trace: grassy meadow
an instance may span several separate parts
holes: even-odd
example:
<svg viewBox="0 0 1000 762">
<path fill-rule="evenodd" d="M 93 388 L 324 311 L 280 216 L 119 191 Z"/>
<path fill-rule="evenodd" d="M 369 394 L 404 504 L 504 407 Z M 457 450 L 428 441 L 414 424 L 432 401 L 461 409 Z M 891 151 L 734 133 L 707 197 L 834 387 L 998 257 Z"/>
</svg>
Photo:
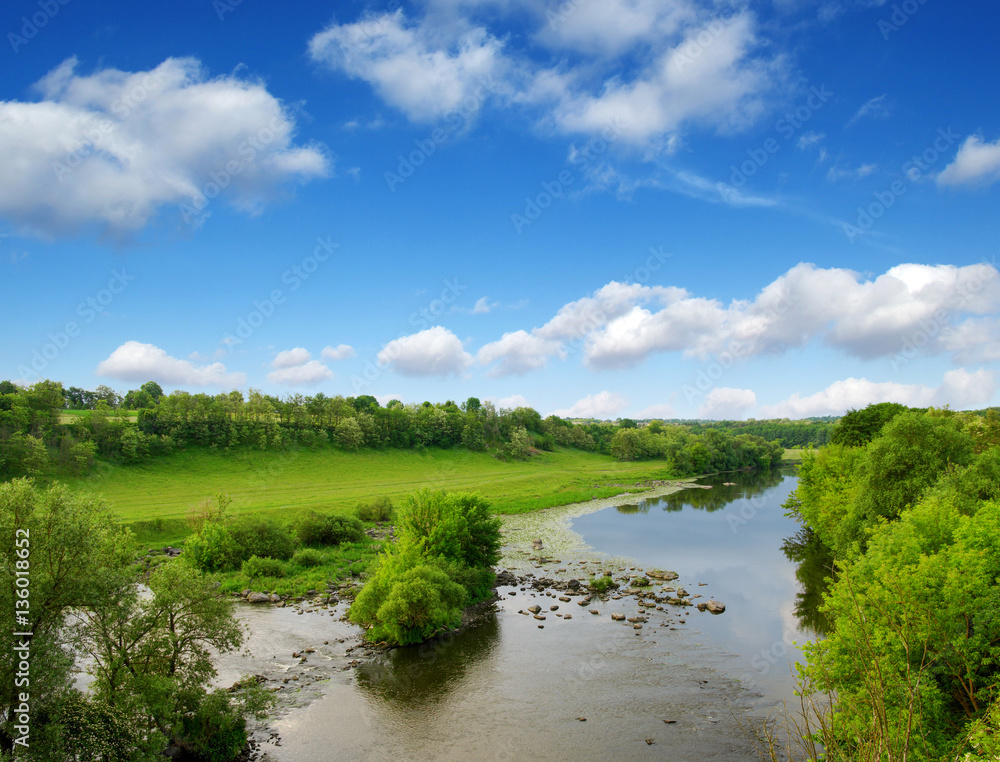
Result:
<svg viewBox="0 0 1000 762">
<path fill-rule="evenodd" d="M 101 494 L 145 544 L 179 544 L 189 532 L 185 519 L 194 506 L 222 491 L 232 496 L 231 512 L 258 512 L 284 520 L 305 509 L 330 512 L 349 511 L 360 501 L 384 494 L 397 503 L 404 495 L 420 488 L 479 491 L 492 501 L 496 513 L 518 513 L 635 490 L 637 482 L 671 477 L 663 462 L 621 463 L 607 456 L 573 450 L 540 453 L 524 461 L 501 462 L 488 454 L 459 450 L 372 450 L 350 453 L 324 448 L 283 452 L 187 450 L 140 464 L 121 467 L 103 464 L 89 477 L 66 480 L 72 488 Z"/>
</svg>

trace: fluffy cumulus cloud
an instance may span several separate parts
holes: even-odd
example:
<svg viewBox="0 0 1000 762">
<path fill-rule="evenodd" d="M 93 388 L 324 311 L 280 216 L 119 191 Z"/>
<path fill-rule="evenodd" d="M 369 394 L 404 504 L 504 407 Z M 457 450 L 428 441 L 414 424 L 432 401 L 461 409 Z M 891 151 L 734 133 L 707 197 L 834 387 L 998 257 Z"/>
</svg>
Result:
<svg viewBox="0 0 1000 762">
<path fill-rule="evenodd" d="M 711 390 L 698 410 L 699 418 L 722 420 L 738 420 L 744 418 L 747 412 L 756 405 L 756 395 L 752 390 L 722 387 L 718 387 Z"/>
<path fill-rule="evenodd" d="M 677 288 L 611 282 L 588 297 L 566 304 L 549 322 L 530 331 L 514 331 L 480 349 L 479 361 L 491 365 L 491 374 L 524 373 L 544 366 L 550 357 L 564 357 L 571 346 L 583 346 L 585 366 L 600 370 L 633 367 L 654 353 L 677 352 L 702 359 L 727 356 L 730 360 L 783 352 L 817 340 L 860 359 L 950 352 L 956 362 L 995 355 L 996 317 L 1000 310 L 1000 274 L 990 263 L 969 266 L 901 264 L 870 280 L 850 270 L 799 264 L 772 282 L 751 299 L 736 299 L 727 304 Z"/>
<path fill-rule="evenodd" d="M 348 75 L 368 82 L 384 100 L 416 121 L 434 120 L 452 112 L 475 113 L 488 93 L 494 78 L 500 77 L 505 66 L 501 42 L 482 27 L 471 25 L 440 25 L 433 19 L 409 20 L 401 9 L 391 13 L 368 15 L 353 23 L 331 25 L 310 40 L 309 49 L 312 58 Z"/>
<path fill-rule="evenodd" d="M 642 146 L 657 142 L 673 145 L 682 127 L 692 124 L 728 131 L 749 125 L 762 113 L 766 100 L 784 74 L 781 60 L 770 56 L 754 15 L 733 5 L 696 0 L 610 0 L 564 3 L 554 2 L 532 4 L 494 3 L 490 10 L 493 18 L 527 25 L 528 34 L 511 36 L 492 31 L 477 2 L 429 2 L 411 18 L 401 11 L 365 15 L 351 23 L 336 23 L 314 36 L 309 45 L 312 57 L 347 75 L 368 82 L 384 100 L 417 122 L 437 119 L 451 112 L 474 113 L 488 97 L 502 107 L 520 108 L 529 117 L 565 134 L 608 135 L 611 139 Z"/>
<path fill-rule="evenodd" d="M 334 378 L 333 372 L 318 360 L 311 360 L 300 365 L 285 367 L 271 371 L 267 377 L 270 382 L 291 387 L 305 387 L 314 386 Z"/>
<path fill-rule="evenodd" d="M 387 344 L 376 356 L 381 367 L 389 367 L 406 376 L 431 376 L 442 377 L 461 374 L 475 361 L 464 349 L 461 340 L 449 330 L 441 326 L 436 326 L 429 329 L 393 340 Z"/>
<path fill-rule="evenodd" d="M 622 410 L 628 405 L 629 399 L 618 393 L 605 390 L 598 393 L 589 395 L 573 404 L 570 408 L 553 411 L 553 415 L 566 418 L 586 418 L 609 419 L 617 417 Z"/>
<path fill-rule="evenodd" d="M 766 418 L 786 417 L 794 419 L 813 416 L 840 415 L 850 409 L 860 409 L 872 403 L 887 401 L 917 407 L 950 405 L 955 408 L 980 407 L 990 402 L 997 387 L 995 372 L 980 369 L 973 372 L 961 368 L 947 372 L 939 386 L 933 387 L 917 384 L 905 384 L 894 382 L 874 382 L 864 378 L 850 378 L 836 382 L 820 392 L 804 397 L 797 394 L 777 404 L 762 406 L 759 417 Z"/>
<path fill-rule="evenodd" d="M 304 348 L 298 347 L 292 349 L 279 352 L 271 362 L 272 371 L 268 373 L 267 379 L 272 383 L 293 387 L 303 387 L 314 386 L 334 378 L 333 372 L 325 365 L 319 361 L 311 359 L 311 353 Z"/>
<path fill-rule="evenodd" d="M 0 102 L 0 163 L 5 169 L 5 181 L 0 187 L 0 213 L 25 231 L 52 238 L 91 226 L 120 237 L 142 229 L 163 207 L 175 207 L 184 224 L 198 224 L 220 197 L 237 209 L 253 213 L 274 196 L 287 181 L 320 177 L 328 172 L 328 160 L 318 147 L 294 145 L 295 123 L 282 105 L 260 82 L 234 76 L 210 78 L 195 58 L 168 59 L 150 71 L 130 72 L 104 68 L 86 76 L 77 72 L 77 60 L 71 57 L 34 85 L 40 100 Z"/>
<path fill-rule="evenodd" d="M 523 407 L 527 408 L 531 406 L 525 397 L 519 394 L 501 398 L 497 400 L 497 407 L 511 410 Z"/>
<path fill-rule="evenodd" d="M 311 359 L 311 354 L 304 348 L 299 347 L 288 350 L 285 350 L 278 353 L 272 362 L 272 368 L 279 369 L 302 365 Z"/>
<path fill-rule="evenodd" d="M 154 345 L 129 340 L 113 351 L 96 369 L 96 375 L 131 382 L 155 381 L 161 384 L 175 386 L 206 386 L 235 387 L 245 383 L 245 375 L 241 373 L 230 373 L 220 361 L 205 365 L 196 365 L 190 361 L 172 357 L 164 350 Z"/>
<path fill-rule="evenodd" d="M 955 158 L 936 178 L 939 185 L 990 184 L 1000 179 L 1000 139 L 992 143 L 984 142 L 980 137 L 973 135 L 966 139 Z"/>
<path fill-rule="evenodd" d="M 340 344 L 335 347 L 329 345 L 323 348 L 322 353 L 322 358 L 333 361 L 340 361 L 352 358 L 357 354 L 351 345 L 344 344 Z"/>
</svg>

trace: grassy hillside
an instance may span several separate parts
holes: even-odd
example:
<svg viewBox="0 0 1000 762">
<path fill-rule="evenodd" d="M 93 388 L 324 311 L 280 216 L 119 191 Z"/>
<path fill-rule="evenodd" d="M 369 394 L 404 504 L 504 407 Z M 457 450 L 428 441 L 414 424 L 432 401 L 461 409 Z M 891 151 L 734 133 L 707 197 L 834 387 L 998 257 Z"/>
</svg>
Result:
<svg viewBox="0 0 1000 762">
<path fill-rule="evenodd" d="M 188 450 L 146 463 L 127 467 L 102 466 L 95 475 L 68 481 L 71 487 L 102 494 L 145 543 L 178 543 L 188 531 L 184 520 L 192 506 L 219 492 L 228 492 L 233 498 L 233 512 L 260 512 L 283 518 L 308 508 L 331 511 L 350 511 L 359 500 L 386 494 L 395 501 L 419 488 L 479 491 L 489 498 L 498 513 L 516 513 L 621 493 L 638 481 L 669 477 L 662 462 L 620 463 L 609 457 L 573 450 L 542 453 L 525 461 L 500 462 L 488 454 L 457 450 L 427 450 L 423 452 L 389 450 L 348 453 L 326 449 L 282 453 L 248 452 L 227 454 L 203 450 Z"/>
</svg>

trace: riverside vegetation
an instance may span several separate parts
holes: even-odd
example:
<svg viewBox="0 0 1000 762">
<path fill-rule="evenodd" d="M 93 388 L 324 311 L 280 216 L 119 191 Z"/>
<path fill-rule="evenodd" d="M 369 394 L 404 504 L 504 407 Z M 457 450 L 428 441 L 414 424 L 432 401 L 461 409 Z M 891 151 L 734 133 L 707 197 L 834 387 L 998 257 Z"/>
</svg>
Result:
<svg viewBox="0 0 1000 762">
<path fill-rule="evenodd" d="M 831 553 L 833 565 L 821 608 L 828 635 L 804 646 L 808 662 L 801 670 L 802 710 L 793 717 L 785 745 L 766 727 L 755 728 L 755 739 L 765 758 L 847 761 L 878 760 L 983 760 L 1000 758 L 1000 463 L 1000 417 L 995 409 L 978 413 L 910 409 L 898 404 L 882 403 L 845 415 L 836 426 L 829 446 L 803 456 L 798 488 L 785 505 Z"/>
<path fill-rule="evenodd" d="M 235 758 L 247 744 L 247 721 L 268 712 L 269 696 L 251 679 L 226 690 L 208 690 L 214 671 L 211 653 L 236 650 L 247 636 L 235 616 L 232 592 L 251 587 L 289 595 L 368 578 L 350 613 L 375 640 L 413 644 L 457 623 L 464 607 L 491 596 L 499 533 L 494 513 L 524 511 L 641 489 L 651 481 L 719 469 L 765 467 L 781 459 L 782 445 L 756 437 L 657 424 L 639 428 L 629 421 L 581 426 L 525 408 L 498 411 L 488 402 L 380 406 L 374 398 L 269 398 L 257 392 L 217 395 L 164 394 L 154 383 L 121 397 L 105 387 L 91 393 L 46 380 L 25 388 L 0 381 L 0 515 L 3 549 L 0 585 L 13 592 L 19 563 L 30 565 L 32 601 L 28 623 L 15 626 L 13 605 L 4 606 L 0 623 L 9 631 L 31 631 L 30 744 L 17 758 L 45 760 L 80 759 L 153 760 L 167 748 L 188 759 L 220 761 Z M 13 663 L 6 660 L 0 670 L 0 756 L 9 758 L 17 740 Z M 13 539 L 20 528 L 31 537 L 30 558 L 19 557 Z M 72 674 L 85 665 L 92 678 L 88 692 L 74 689 Z M 168 539 L 185 547 L 179 558 L 149 548 Z M 397 544 L 387 542 L 394 501 L 399 503 Z"/>
</svg>

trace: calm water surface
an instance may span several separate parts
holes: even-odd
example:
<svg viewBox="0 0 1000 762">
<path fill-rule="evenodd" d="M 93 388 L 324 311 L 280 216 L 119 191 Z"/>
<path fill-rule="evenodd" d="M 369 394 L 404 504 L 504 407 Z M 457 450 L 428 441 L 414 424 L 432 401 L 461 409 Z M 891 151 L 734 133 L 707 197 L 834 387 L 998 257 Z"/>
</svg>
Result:
<svg viewBox="0 0 1000 762">
<path fill-rule="evenodd" d="M 573 526 L 597 552 L 633 559 L 635 567 L 673 569 L 691 594 L 723 600 L 728 610 L 719 617 L 694 610 L 654 612 L 640 633 L 611 620 L 611 612 L 637 613 L 635 599 L 610 600 L 582 608 L 521 589 L 500 589 L 502 603 L 483 626 L 424 647 L 394 650 L 377 661 L 346 671 L 334 670 L 301 691 L 320 697 L 275 721 L 281 745 L 264 745 L 269 759 L 305 762 L 324 760 L 601 760 L 605 759 L 754 760 L 733 715 L 762 717 L 792 691 L 789 665 L 798 652 L 788 643 L 805 638 L 796 618 L 796 598 L 802 591 L 780 546 L 796 529 L 779 507 L 797 481 L 791 472 L 765 475 L 730 475 L 700 482 L 713 485 L 711 490 L 693 489 L 631 505 L 607 508 L 575 519 Z M 296 615 L 287 608 L 248 611 L 255 634 L 251 647 L 258 659 L 272 651 L 274 660 L 296 670 L 290 651 L 315 646 L 310 664 L 341 655 L 349 645 L 331 639 L 349 636 L 352 628 L 330 616 Z M 517 613 L 534 603 L 572 615 L 572 620 L 549 613 L 541 630 L 537 620 Z M 224 665 L 234 674 L 241 668 L 232 659 Z"/>
</svg>

